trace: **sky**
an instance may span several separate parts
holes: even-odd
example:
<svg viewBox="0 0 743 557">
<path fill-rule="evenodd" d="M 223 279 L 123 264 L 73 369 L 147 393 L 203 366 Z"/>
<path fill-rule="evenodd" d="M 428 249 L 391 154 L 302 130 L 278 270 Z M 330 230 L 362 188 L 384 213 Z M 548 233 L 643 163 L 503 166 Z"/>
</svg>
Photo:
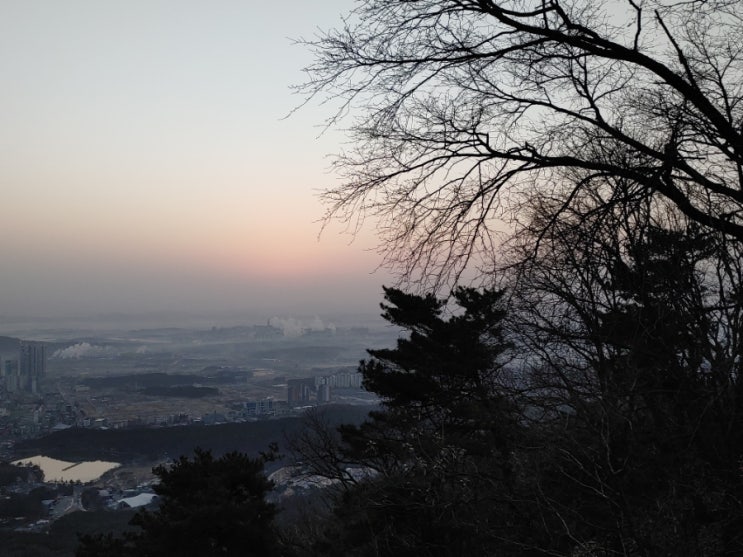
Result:
<svg viewBox="0 0 743 557">
<path fill-rule="evenodd" d="M 0 316 L 127 313 L 164 311 L 278 314 L 377 311 L 382 284 L 391 280 L 379 271 L 373 231 L 365 229 L 354 239 L 333 223 L 319 236 L 324 209 L 317 192 L 338 182 L 327 155 L 338 152 L 344 138 L 335 130 L 320 134 L 328 109 L 314 101 L 288 118 L 284 117 L 303 100 L 289 89 L 304 79 L 301 69 L 311 61 L 311 54 L 292 40 L 339 24 L 341 15 L 353 7 L 350 0 L 264 2 L 167 0 L 2 0 L 0 10 Z"/>
</svg>

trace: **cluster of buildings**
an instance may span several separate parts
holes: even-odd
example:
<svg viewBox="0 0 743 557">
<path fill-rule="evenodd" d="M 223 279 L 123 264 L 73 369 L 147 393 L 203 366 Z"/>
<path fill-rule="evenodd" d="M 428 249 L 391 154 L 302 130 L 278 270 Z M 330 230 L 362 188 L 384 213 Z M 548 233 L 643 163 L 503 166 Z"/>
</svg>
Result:
<svg viewBox="0 0 743 557">
<path fill-rule="evenodd" d="M 145 507 L 151 509 L 156 508 L 159 500 L 152 487 L 152 480 L 141 481 L 134 475 L 128 475 L 74 479 L 50 479 L 47 468 L 65 464 L 71 469 L 87 467 L 88 472 L 100 464 L 115 464 L 119 463 L 83 462 L 67 463 L 44 457 L 32 457 L 29 461 L 40 460 L 47 461 L 32 467 L 20 461 L 14 463 L 19 471 L 14 481 L 0 485 L 0 499 L 5 503 L 0 510 L 0 528 L 12 529 L 18 532 L 30 532 L 49 533 L 50 524 L 65 515 L 77 511 L 121 510 Z M 47 498 L 40 501 L 40 506 L 34 493 L 42 489 Z M 74 471 L 69 474 L 74 477 Z"/>
<path fill-rule="evenodd" d="M 275 415 L 279 409 L 279 405 L 272 398 L 268 397 L 254 401 L 248 401 L 244 403 L 244 410 L 246 415 L 250 417 L 269 416 Z"/>
<path fill-rule="evenodd" d="M 331 402 L 332 396 L 332 389 L 362 389 L 362 373 L 355 372 L 339 372 L 329 375 L 298 379 L 292 379 L 287 381 L 287 402 L 291 405 L 300 405 L 312 402 L 323 403 Z"/>
<path fill-rule="evenodd" d="M 8 393 L 19 393 L 40 394 L 43 380 L 46 374 L 47 355 L 45 344 L 38 342 L 21 341 L 17 357 L 13 358 L 6 358 L 0 357 L 0 389 Z"/>
</svg>

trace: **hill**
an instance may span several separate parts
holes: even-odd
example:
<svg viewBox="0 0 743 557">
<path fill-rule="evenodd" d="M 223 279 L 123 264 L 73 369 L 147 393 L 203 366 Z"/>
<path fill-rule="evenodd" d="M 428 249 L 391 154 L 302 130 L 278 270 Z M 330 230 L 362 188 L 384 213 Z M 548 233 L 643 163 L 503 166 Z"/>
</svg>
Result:
<svg viewBox="0 0 743 557">
<path fill-rule="evenodd" d="M 286 445 L 286 438 L 299 431 L 303 422 L 301 417 L 290 417 L 280 419 L 243 423 L 231 423 L 209 426 L 197 425 L 162 428 L 138 428 L 118 430 L 101 430 L 74 428 L 56 432 L 44 437 L 18 442 L 15 447 L 16 459 L 41 454 L 54 458 L 73 461 L 86 460 L 110 460 L 123 463 L 150 461 L 192 453 L 195 447 L 210 449 L 216 456 L 235 450 L 251 454 L 266 450 L 270 443 L 276 442 L 283 451 Z M 360 423 L 366 416 L 371 407 L 359 406 L 334 405 L 326 407 L 330 423 Z"/>
</svg>

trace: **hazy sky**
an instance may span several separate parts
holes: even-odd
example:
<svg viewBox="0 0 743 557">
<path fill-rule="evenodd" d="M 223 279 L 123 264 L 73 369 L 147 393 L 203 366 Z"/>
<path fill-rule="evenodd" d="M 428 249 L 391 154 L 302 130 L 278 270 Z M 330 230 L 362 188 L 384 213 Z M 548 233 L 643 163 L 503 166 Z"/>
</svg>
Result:
<svg viewBox="0 0 743 557">
<path fill-rule="evenodd" d="M 316 197 L 318 190 L 338 180 L 328 172 L 327 154 L 337 150 L 342 138 L 333 132 L 317 139 L 325 111 L 315 103 L 287 120 L 281 120 L 301 99 L 290 92 L 289 85 L 303 80 L 301 69 L 311 58 L 307 51 L 290 40 L 338 24 L 340 15 L 353 6 L 350 0 L 251 2 L 244 0 L 193 1 L 189 0 L 2 0 L 0 10 L 0 315 L 172 310 L 199 311 L 254 309 L 263 313 L 315 312 L 377 308 L 384 274 L 371 274 L 379 260 L 369 249 L 375 242 L 370 233 L 351 243 L 337 225 L 317 239 L 323 208 Z"/>
</svg>

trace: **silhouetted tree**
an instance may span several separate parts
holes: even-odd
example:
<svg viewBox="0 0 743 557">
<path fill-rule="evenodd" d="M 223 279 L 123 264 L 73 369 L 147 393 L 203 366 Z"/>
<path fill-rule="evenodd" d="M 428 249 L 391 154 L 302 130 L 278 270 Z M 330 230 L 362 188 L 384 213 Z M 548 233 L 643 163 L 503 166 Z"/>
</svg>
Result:
<svg viewBox="0 0 743 557">
<path fill-rule="evenodd" d="M 307 555 L 564 555 L 691 556 L 734 555 L 742 552 L 743 512 L 743 436 L 739 331 L 743 308 L 740 244 L 708 231 L 648 197 L 598 213 L 591 210 L 600 201 L 585 196 L 545 230 L 537 220 L 553 216 L 534 198 L 534 226 L 522 229 L 515 263 L 504 276 L 514 289 L 506 300 L 503 291 L 456 289 L 451 306 L 431 295 L 410 295 L 395 289 L 385 289 L 384 317 L 407 332 L 395 348 L 369 350 L 371 358 L 361 363 L 365 387 L 381 396 L 383 407 L 360 426 L 346 426 L 335 432 L 317 418 L 296 446 L 306 470 L 335 480 L 330 511 L 322 525 L 311 524 Z"/>
<path fill-rule="evenodd" d="M 614 187 L 618 179 L 630 184 L 630 194 L 657 194 L 691 220 L 743 241 L 743 60 L 738 38 L 743 34 L 743 3 L 727 0 L 593 2 L 585 0 L 421 0 L 415 1 L 362 0 L 342 27 L 305 42 L 315 53 L 315 63 L 307 68 L 308 81 L 297 89 L 309 97 L 331 98 L 339 110 L 328 119 L 328 126 L 339 125 L 346 113 L 352 116 L 349 133 L 354 146 L 335 161 L 346 181 L 325 193 L 329 215 L 352 222 L 371 214 L 377 219 L 387 263 L 427 286 L 437 286 L 449 279 L 455 283 L 466 266 L 489 260 L 496 248 L 494 218 L 520 209 L 524 187 L 535 188 L 559 201 L 550 208 L 552 218 L 567 208 L 583 189 L 603 189 L 605 204 L 621 202 L 628 192 Z"/>
<path fill-rule="evenodd" d="M 734 555 L 742 550 L 740 533 L 743 516 L 740 460 L 743 455 L 740 342 L 742 312 L 740 244 L 692 223 L 671 208 L 646 198 L 614 207 L 612 211 L 593 211 L 603 200 L 586 195 L 554 221 L 546 234 L 539 220 L 553 217 L 552 209 L 540 206 L 556 201 L 535 197 L 532 216 L 536 223 L 521 230 L 512 283 L 514 292 L 510 314 L 531 380 L 530 399 L 541 412 L 534 416 L 534 428 L 543 431 L 544 460 L 534 478 L 540 482 L 540 507 L 559 519 L 557 525 L 575 546 L 621 555 Z"/>
<path fill-rule="evenodd" d="M 339 440 L 318 426 L 300 449 L 304 463 L 316 463 L 312 471 L 340 481 L 341 488 L 336 491 L 334 519 L 329 522 L 325 540 L 315 540 L 315 552 L 328 555 L 447 555 L 484 554 L 498 548 L 507 552 L 504 536 L 514 536 L 514 529 L 528 529 L 527 521 L 514 525 L 514 516 L 520 511 L 514 493 L 519 482 L 512 458 L 519 431 L 517 401 L 511 390 L 507 366 L 510 345 L 501 326 L 504 315 L 502 291 L 462 289 L 454 290 L 451 305 L 431 295 L 422 296 L 407 294 L 395 288 L 385 288 L 384 319 L 408 332 L 395 348 L 368 350 L 371 358 L 361 363 L 365 388 L 381 396 L 383 409 L 369 413 L 371 418 L 360 426 L 341 426 Z"/>
<path fill-rule="evenodd" d="M 406 307 L 400 325 L 415 324 L 408 344 L 377 353 L 362 365 L 370 389 L 383 395 L 385 409 L 360 428 L 343 429 L 344 456 L 357 455 L 377 476 L 348 491 L 340 512 L 355 529 L 360 554 L 461 552 L 568 555 L 733 555 L 741 553 L 743 526 L 741 356 L 743 349 L 743 60 L 738 38 L 743 34 L 743 3 L 729 0 L 612 3 L 558 0 L 440 0 L 398 1 L 364 0 L 340 28 L 307 42 L 317 56 L 300 91 L 341 103 L 327 125 L 336 125 L 350 112 L 353 149 L 336 160 L 345 182 L 325 193 L 329 216 L 353 223 L 369 214 L 378 219 L 386 261 L 425 291 L 460 282 L 467 267 L 509 288 L 507 323 L 522 381 L 500 382 L 486 405 L 460 406 L 462 380 L 469 390 L 471 380 L 445 364 L 464 352 L 429 334 L 441 308 L 434 296 L 396 299 Z M 507 267 L 486 265 L 498 251 L 496 217 L 512 217 L 514 254 Z M 462 511 L 449 530 L 435 519 L 467 505 L 479 510 L 479 521 Z M 431 489 L 435 477 L 451 491 Z M 507 425 L 501 429 L 477 428 L 482 423 Z M 496 448 L 478 461 L 477 449 Z M 417 502 L 430 500 L 433 517 Z M 466 417 L 480 412 L 490 420 Z"/>
<path fill-rule="evenodd" d="M 22 466 L 15 465 L 8 462 L 0 461 L 0 488 L 14 483 L 18 481 L 43 481 L 44 475 L 39 466 L 29 464 Z"/>
<path fill-rule="evenodd" d="M 192 458 L 183 456 L 169 466 L 158 466 L 152 470 L 161 482 L 153 488 L 160 499 L 157 511 L 142 510 L 135 515 L 130 524 L 139 528 L 121 538 L 105 535 L 83 537 L 77 552 L 78 557 L 121 555 L 145 557 L 162 557 L 176 555 L 200 557 L 223 555 L 278 555 L 277 537 L 272 525 L 277 509 L 264 498 L 273 485 L 263 474 L 264 458 L 252 458 L 242 453 L 232 452 L 215 459 L 209 451 L 197 449 Z"/>
</svg>

